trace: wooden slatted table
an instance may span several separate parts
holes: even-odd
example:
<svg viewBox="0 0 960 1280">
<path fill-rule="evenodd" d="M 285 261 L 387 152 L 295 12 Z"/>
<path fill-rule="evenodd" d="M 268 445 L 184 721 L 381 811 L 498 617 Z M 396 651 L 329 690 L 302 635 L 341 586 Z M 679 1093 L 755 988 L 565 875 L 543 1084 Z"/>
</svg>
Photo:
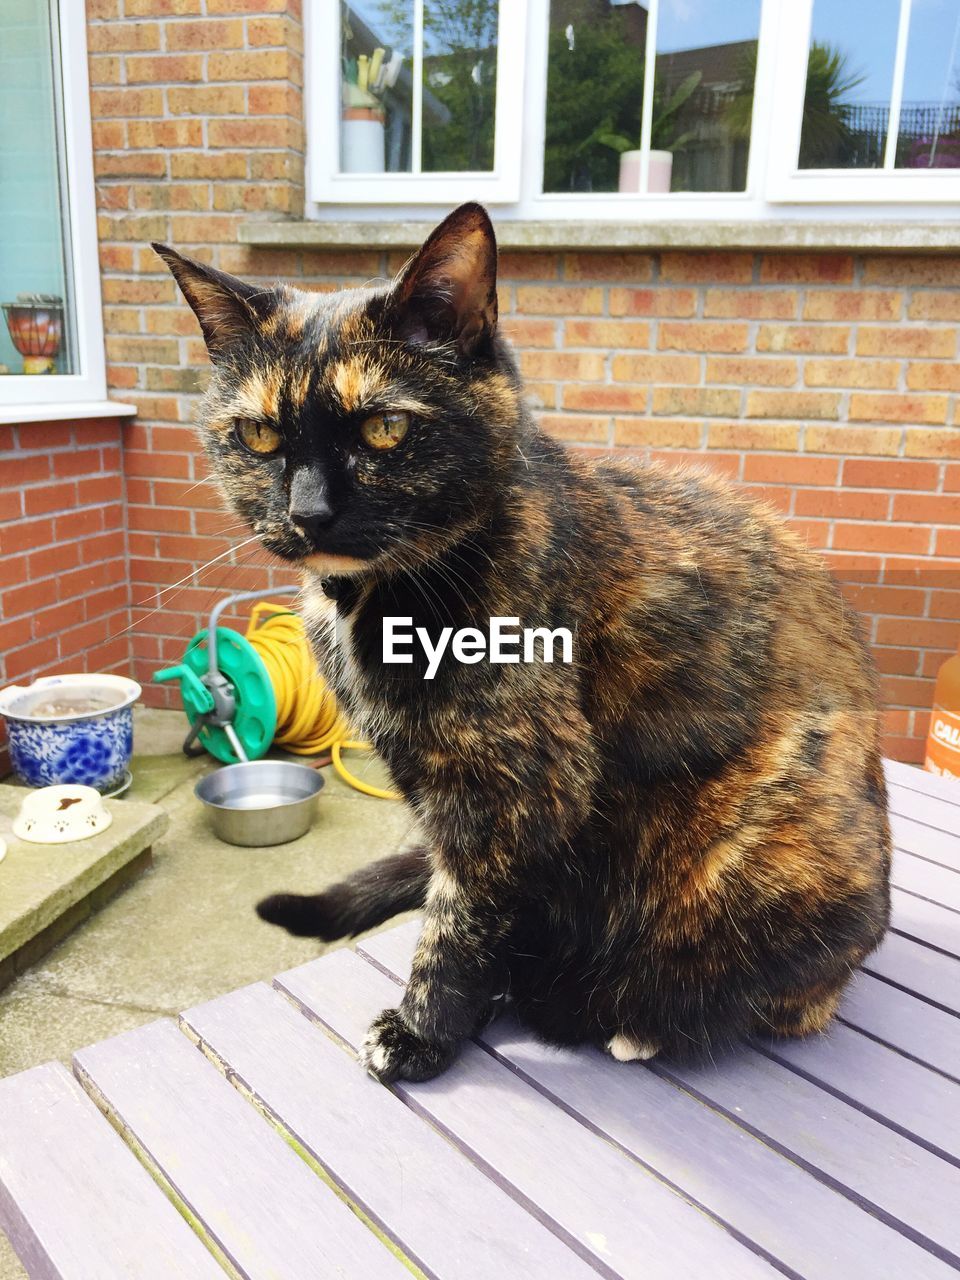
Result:
<svg viewBox="0 0 960 1280">
<path fill-rule="evenodd" d="M 469 1045 L 452 1069 L 434 1082 L 385 1088 L 360 1072 L 353 1054 L 370 1020 L 382 1006 L 395 1003 L 411 959 L 417 926 L 403 926 L 256 985 L 76 1053 L 73 1074 L 52 1063 L 0 1082 L 0 1222 L 31 1276 L 92 1280 L 240 1277 L 310 1280 L 331 1276 L 377 1280 L 413 1272 L 442 1280 L 578 1280 L 582 1277 L 808 1277 L 812 1280 L 945 1277 L 960 1271 L 960 786 L 893 763 L 887 767 L 896 844 L 893 931 L 856 980 L 828 1037 L 798 1042 L 754 1041 L 711 1065 L 620 1064 L 594 1050 L 559 1051 L 536 1044 L 505 1014 Z"/>
</svg>

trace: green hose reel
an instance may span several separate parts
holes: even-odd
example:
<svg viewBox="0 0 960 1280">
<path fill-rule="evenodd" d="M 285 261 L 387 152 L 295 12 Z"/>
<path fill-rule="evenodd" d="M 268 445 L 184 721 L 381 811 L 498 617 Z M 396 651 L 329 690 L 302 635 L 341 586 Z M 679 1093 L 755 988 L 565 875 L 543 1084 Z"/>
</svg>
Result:
<svg viewBox="0 0 960 1280">
<path fill-rule="evenodd" d="M 218 617 L 233 603 L 262 597 L 262 591 L 237 593 L 219 602 L 211 613 L 208 627 L 198 632 L 190 642 L 180 664 L 154 673 L 153 680 L 159 683 L 179 681 L 183 705 L 191 727 L 182 749 L 189 755 L 201 754 L 195 742 L 217 759 L 228 764 L 256 760 L 265 755 L 277 731 L 277 707 L 275 693 L 265 664 L 248 640 L 236 631 L 217 626 Z M 294 594 L 297 588 L 275 588 L 272 594 Z"/>
</svg>

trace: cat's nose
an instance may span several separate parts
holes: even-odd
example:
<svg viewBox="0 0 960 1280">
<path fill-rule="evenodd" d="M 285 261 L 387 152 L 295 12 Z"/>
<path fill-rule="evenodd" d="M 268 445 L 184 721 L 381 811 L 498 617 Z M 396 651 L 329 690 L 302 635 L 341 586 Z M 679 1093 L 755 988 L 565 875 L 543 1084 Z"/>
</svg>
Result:
<svg viewBox="0 0 960 1280">
<path fill-rule="evenodd" d="M 324 478 L 315 467 L 301 467 L 293 476 L 289 498 L 289 519 L 308 535 L 314 536 L 330 525 L 335 514 Z"/>
<path fill-rule="evenodd" d="M 290 520 L 304 531 L 308 535 L 314 536 L 328 527 L 334 518 L 335 512 L 325 498 L 319 501 L 312 502 L 309 506 L 299 507 L 291 507 L 289 512 Z"/>
</svg>

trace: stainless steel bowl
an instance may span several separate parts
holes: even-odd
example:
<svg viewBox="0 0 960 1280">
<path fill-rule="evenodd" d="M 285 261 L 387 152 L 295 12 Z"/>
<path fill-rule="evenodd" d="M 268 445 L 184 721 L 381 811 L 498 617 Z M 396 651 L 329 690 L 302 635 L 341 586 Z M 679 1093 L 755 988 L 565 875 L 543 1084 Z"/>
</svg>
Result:
<svg viewBox="0 0 960 1280">
<path fill-rule="evenodd" d="M 226 766 L 202 778 L 195 787 L 195 793 L 207 810 L 214 832 L 225 842 L 249 847 L 277 845 L 299 838 L 308 831 L 315 817 L 319 793 L 325 781 L 316 770 L 306 765 L 282 761 L 262 760 Z"/>
</svg>

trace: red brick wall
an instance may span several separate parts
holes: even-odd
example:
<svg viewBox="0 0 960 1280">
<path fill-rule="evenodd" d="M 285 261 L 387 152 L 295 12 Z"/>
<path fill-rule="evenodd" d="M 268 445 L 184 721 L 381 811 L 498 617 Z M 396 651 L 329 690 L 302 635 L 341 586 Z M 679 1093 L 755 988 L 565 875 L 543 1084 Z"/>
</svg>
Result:
<svg viewBox="0 0 960 1280">
<path fill-rule="evenodd" d="M 720 468 L 776 505 L 847 581 L 865 614 L 884 680 L 890 753 L 908 759 L 920 758 L 935 669 L 960 641 L 960 365 L 960 258 L 837 254 L 508 252 L 502 262 L 501 308 L 546 428 L 579 448 L 639 451 Z M 283 277 L 320 290 L 360 283 L 394 271 L 402 253 L 258 251 L 237 245 L 239 224 L 252 216 L 298 216 L 303 208 L 302 50 L 299 0 L 88 0 L 92 94 L 109 382 L 116 395 L 139 405 L 138 421 L 123 427 L 135 671 L 144 682 L 159 664 L 175 659 L 220 593 L 278 582 L 265 554 L 249 547 L 201 569 L 240 536 L 207 483 L 190 424 L 206 375 L 206 360 L 194 321 L 146 242 L 160 238 L 227 270 L 261 279 Z M 170 692 L 154 688 L 147 700 L 170 701 Z"/>
<path fill-rule="evenodd" d="M 130 619 L 120 427 L 115 420 L 90 420 L 76 423 L 43 423 L 0 427 L 0 686 L 30 681 L 40 675 L 87 670 L 129 672 L 130 645 L 126 630 Z M 6 761 L 2 751 L 5 734 L 0 721 L 0 774 Z"/>
</svg>

